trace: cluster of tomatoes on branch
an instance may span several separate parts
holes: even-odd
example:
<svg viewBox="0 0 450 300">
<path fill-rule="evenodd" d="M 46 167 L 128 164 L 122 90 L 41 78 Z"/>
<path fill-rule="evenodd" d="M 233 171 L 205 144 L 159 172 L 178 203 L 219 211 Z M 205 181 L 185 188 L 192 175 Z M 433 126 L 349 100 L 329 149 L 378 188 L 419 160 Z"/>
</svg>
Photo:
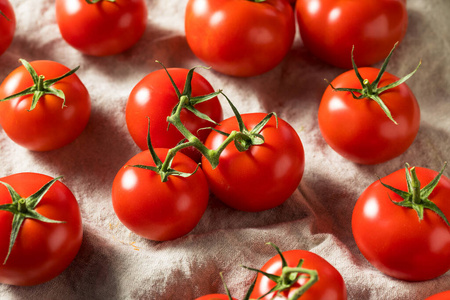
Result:
<svg viewBox="0 0 450 300">
<path fill-rule="evenodd" d="M 121 222 L 134 233 L 151 240 L 164 241 L 178 238 L 190 232 L 198 223 L 206 210 L 210 192 L 231 208 L 257 213 L 283 204 L 298 187 L 304 172 L 305 156 L 301 139 L 290 124 L 273 113 L 240 113 L 222 90 L 215 91 L 207 80 L 193 69 L 163 67 L 139 81 L 129 95 L 125 118 L 130 135 L 142 151 L 133 157 L 118 171 L 112 184 L 112 202 L 114 210 Z M 354 69 L 345 72 L 333 80 L 324 92 L 318 112 L 318 123 L 324 139 L 338 154 L 359 164 L 378 164 L 399 156 L 410 147 L 419 130 L 420 110 L 413 93 L 404 82 L 414 74 L 418 68 L 402 78 L 387 73 L 386 69 L 395 47 L 405 34 L 407 24 L 406 1 L 368 1 L 362 5 L 354 1 L 342 1 L 341 7 L 324 0 L 298 0 L 295 5 L 284 0 L 233 0 L 225 1 L 189 0 L 186 8 L 185 29 L 187 41 L 194 54 L 217 71 L 234 76 L 255 76 L 271 70 L 285 57 L 292 45 L 295 32 L 295 12 L 304 45 L 317 57 L 335 66 Z M 408 166 L 371 184 L 358 200 L 353 211 L 352 228 L 356 243 L 367 260 L 384 273 L 403 280 L 415 281 L 432 279 L 450 270 L 450 203 L 450 180 L 443 175 L 445 164 L 440 172 Z M 78 252 L 82 237 L 81 217 L 76 199 L 60 181 L 41 174 L 23 173 L 0 178 L 0 223 L 5 230 L 0 231 L 0 256 L 4 261 L 0 268 L 0 282 L 18 285 L 34 285 L 50 280 L 67 267 Z M 70 69 L 59 63 L 47 60 L 28 62 L 21 58 L 22 65 L 10 73 L 0 85 L 0 123 L 5 133 L 16 143 L 33 151 L 49 151 L 67 145 L 80 135 L 89 120 L 91 108 L 89 93 L 75 73 L 78 68 Z M 99 0 L 78 0 L 77 11 L 64 0 L 56 0 L 56 18 L 62 37 L 73 47 L 86 54 L 98 56 L 117 54 L 133 46 L 143 34 L 147 18 L 145 1 Z M 334 299 L 346 299 L 345 283 L 338 271 L 321 257 L 305 250 L 293 250 L 282 253 L 275 245 L 278 255 L 261 268 L 245 299 L 271 299 L 275 295 L 291 299 L 316 299 L 328 293 L 337 295 Z M 4 52 L 11 42 L 15 26 L 14 14 L 8 0 L 0 0 L 0 52 Z M 380 27 L 378 23 L 359 25 L 370 15 L 382 16 L 389 26 Z M 218 97 L 224 97 L 235 115 L 225 120 Z M 35 247 L 44 240 L 59 239 L 58 247 Z M 386 58 L 381 68 L 363 67 L 379 61 Z M 76 23 L 87 27 L 73 26 L 73 19 L 78 17 L 90 21 Z M 216 299 L 213 294 L 198 299 Z M 128 15 L 128 22 L 116 22 Z"/>
</svg>

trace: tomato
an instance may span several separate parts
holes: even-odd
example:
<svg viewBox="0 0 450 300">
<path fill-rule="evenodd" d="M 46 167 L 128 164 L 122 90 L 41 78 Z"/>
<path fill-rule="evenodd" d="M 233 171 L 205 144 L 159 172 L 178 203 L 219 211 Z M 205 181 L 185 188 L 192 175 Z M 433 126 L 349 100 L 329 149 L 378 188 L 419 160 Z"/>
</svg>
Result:
<svg viewBox="0 0 450 300">
<path fill-rule="evenodd" d="M 446 300 L 450 299 L 450 290 L 449 290 L 431 296 L 425 299 L 426 300 Z"/>
<path fill-rule="evenodd" d="M 336 91 L 329 85 L 325 91 L 322 97 L 318 112 L 318 122 L 320 130 L 324 139 L 335 151 L 348 160 L 361 164 L 376 164 L 385 162 L 398 156 L 407 150 L 413 142 L 418 132 L 420 123 L 420 109 L 414 94 L 404 82 L 398 86 L 382 92 L 379 96 L 387 107 L 397 124 L 387 117 L 385 113 L 377 102 L 368 98 L 355 100 L 349 91 Z M 354 71 L 350 70 L 343 73 L 334 79 L 331 83 L 335 88 L 348 88 L 361 89 L 361 84 Z M 358 70 L 363 79 L 373 82 L 377 78 L 379 69 L 368 67 L 358 68 Z M 378 86 L 383 87 L 400 79 L 388 72 L 384 72 Z"/>
<path fill-rule="evenodd" d="M 188 44 L 195 55 L 209 66 L 222 73 L 229 75 L 245 77 L 254 76 L 267 72 L 277 66 L 283 59 L 291 48 L 295 33 L 295 17 L 290 3 L 285 0 L 267 0 L 261 3 L 245 0 L 188 0 L 185 15 L 185 32 Z"/>
<path fill-rule="evenodd" d="M 40 97 L 34 109 L 30 109 L 32 103 L 33 95 L 20 96 L 0 103 L 0 124 L 7 135 L 17 144 L 34 151 L 46 151 L 59 148 L 68 144 L 81 134 L 89 120 L 91 108 L 90 96 L 86 88 L 75 73 L 53 84 L 50 88 L 60 90 L 65 94 L 65 101 L 58 96 L 51 94 L 46 94 Z M 0 86 L 0 99 L 10 96 L 33 86 L 33 78 L 24 66 L 20 66 L 10 73 L 4 80 Z M 45 60 L 31 62 L 30 64 L 35 70 L 37 75 L 41 75 L 50 80 L 61 76 L 70 71 L 67 67 L 57 62 Z"/>
<path fill-rule="evenodd" d="M 402 41 L 408 27 L 408 17 L 405 0 L 366 0 L 362 1 L 344 0 L 297 0 L 295 9 L 297 20 L 302 41 L 305 46 L 313 55 L 326 62 L 335 66 L 348 69 L 352 67 L 350 52 L 353 46 L 355 47 L 355 60 L 357 65 L 362 67 L 371 65 L 385 58 L 395 43 Z"/>
<path fill-rule="evenodd" d="M 0 55 L 2 55 L 10 45 L 13 39 L 15 32 L 16 24 L 16 20 L 14 10 L 12 6 L 8 0 L 0 0 Z"/>
<path fill-rule="evenodd" d="M 175 239 L 189 233 L 197 224 L 206 210 L 209 197 L 208 185 L 205 176 L 200 168 L 192 175 L 186 178 L 178 176 L 169 176 L 168 181 L 162 183 L 160 175 L 153 171 L 131 166 L 136 165 L 156 166 L 148 149 L 136 155 L 127 162 L 118 172 L 115 177 L 112 188 L 112 201 L 115 212 L 119 219 L 128 229 L 141 236 L 150 240 L 163 241 Z M 197 165 L 191 158 L 179 152 L 175 155 L 172 165 L 173 169 L 183 172 L 192 172 L 196 169 Z M 160 159 L 164 159 L 168 151 L 167 149 L 156 148 L 155 152 Z"/>
<path fill-rule="evenodd" d="M 39 284 L 50 280 L 57 276 L 68 267 L 75 257 L 81 245 L 83 233 L 81 216 L 78 204 L 72 192 L 60 181 L 56 181 L 48 190 L 35 207 L 36 212 L 49 219 L 64 222 L 62 223 L 49 223 L 34 219 L 27 218 L 23 221 L 14 244 L 5 263 L 3 263 L 9 249 L 13 218 L 13 213 L 0 209 L 0 257 L 0 282 L 5 284 L 26 286 Z M 35 193 L 54 178 L 41 174 L 35 173 L 19 173 L 1 178 L 1 182 L 9 184 L 21 197 L 25 198 Z M 6 186 L 0 183 L 0 208 L 13 202 Z"/>
<path fill-rule="evenodd" d="M 340 273 L 330 263 L 320 256 L 309 251 L 303 250 L 291 250 L 282 252 L 288 267 L 296 268 L 300 260 L 303 259 L 302 268 L 317 271 L 319 280 L 312 284 L 299 299 L 304 300 L 347 300 L 347 293 L 345 283 Z M 250 299 L 259 299 L 267 300 L 282 296 L 287 298 L 292 297 L 297 290 L 310 280 L 308 276 L 301 277 L 289 287 L 280 291 L 273 292 L 261 298 L 259 298 L 267 293 L 276 286 L 276 282 L 258 272 L 254 289 L 250 296 Z M 283 264 L 280 255 L 276 255 L 267 261 L 260 270 L 267 273 L 281 276 L 283 269 Z"/>
<path fill-rule="evenodd" d="M 152 143 L 155 148 L 172 148 L 185 137 L 173 126 L 168 127 L 167 117 L 171 114 L 174 107 L 179 103 L 179 99 L 170 79 L 165 70 L 161 69 L 150 73 L 141 80 L 132 90 L 129 96 L 126 107 L 126 121 L 129 132 L 136 144 L 143 150 L 147 150 L 147 144 L 148 122 L 150 122 L 150 135 L 152 139 Z M 198 130 L 202 128 L 214 126 L 214 124 L 198 117 L 184 108 L 181 112 L 180 118 L 185 127 L 202 141 L 204 141 L 211 130 Z M 217 122 L 221 121 L 223 117 L 223 113 L 221 105 L 217 97 L 210 100 L 196 104 L 194 107 L 201 112 L 207 115 L 213 120 Z M 214 89 L 206 79 L 201 75 L 194 72 L 191 83 L 192 92 L 191 97 L 202 96 L 213 93 Z M 178 89 L 183 91 L 189 70 L 181 68 L 169 68 L 168 71 Z M 186 148 L 183 152 L 196 161 L 200 161 L 202 155 L 194 148 Z"/>
<path fill-rule="evenodd" d="M 208 294 L 210 295 L 205 295 L 197 298 L 194 300 L 230 300 L 229 296 L 224 294 Z M 238 300 L 235 298 L 230 298 L 233 300 Z"/>
<path fill-rule="evenodd" d="M 104 56 L 118 54 L 128 49 L 137 43 L 145 32 L 147 20 L 147 8 L 145 0 L 115 0 L 114 2 L 107 0 L 101 0 L 92 4 L 85 0 L 56 0 L 56 18 L 59 29 L 64 40 L 71 46 L 85 54 L 96 56 Z"/>
<path fill-rule="evenodd" d="M 402 280 L 413 281 L 419 281 L 428 280 L 439 276 L 450 270 L 450 226 L 435 212 L 425 207 L 422 220 L 419 219 L 418 214 L 414 209 L 397 205 L 403 200 L 401 196 L 382 185 L 382 183 L 403 191 L 408 191 L 405 176 L 405 170 L 399 170 L 373 183 L 361 194 L 354 207 L 352 218 L 352 230 L 357 246 L 366 259 L 374 266 L 382 272 L 388 275 Z M 443 175 L 428 198 L 436 206 L 441 210 L 444 216 L 450 217 L 450 180 Z M 420 186 L 424 187 L 436 177 L 437 172 L 426 168 L 417 167 L 415 170 Z"/>
<path fill-rule="evenodd" d="M 252 145 L 247 151 L 239 152 L 234 143 L 229 144 L 220 155 L 218 165 L 214 170 L 204 156 L 202 159 L 202 167 L 208 180 L 211 192 L 219 199 L 231 207 L 243 211 L 255 212 L 270 209 L 282 204 L 297 188 L 304 173 L 304 151 L 302 143 L 296 131 L 285 121 L 278 117 L 278 125 L 273 116 L 260 133 L 266 141 L 261 145 Z M 261 113 L 242 114 L 243 122 L 249 130 L 255 127 L 267 114 Z M 204 143 L 210 149 L 215 149 L 227 138 L 216 131 L 212 131 Z M 239 129 L 236 117 L 231 117 L 221 122 L 216 129 L 229 133 Z"/>
</svg>

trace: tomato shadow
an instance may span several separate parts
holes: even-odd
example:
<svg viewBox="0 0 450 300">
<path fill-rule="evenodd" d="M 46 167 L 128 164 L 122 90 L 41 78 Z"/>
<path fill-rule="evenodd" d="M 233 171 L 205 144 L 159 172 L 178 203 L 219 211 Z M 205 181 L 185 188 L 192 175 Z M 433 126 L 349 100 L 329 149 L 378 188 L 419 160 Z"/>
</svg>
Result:
<svg viewBox="0 0 450 300">
<path fill-rule="evenodd" d="M 90 228 L 84 227 L 84 235 L 81 247 L 77 255 L 70 265 L 59 275 L 48 282 L 39 285 L 27 287 L 11 286 L 9 288 L 11 295 L 18 299 L 68 299 L 117 299 L 119 283 L 118 273 L 114 271 L 121 260 L 117 258 L 119 255 L 108 243 L 105 238 L 101 237 Z"/>
</svg>

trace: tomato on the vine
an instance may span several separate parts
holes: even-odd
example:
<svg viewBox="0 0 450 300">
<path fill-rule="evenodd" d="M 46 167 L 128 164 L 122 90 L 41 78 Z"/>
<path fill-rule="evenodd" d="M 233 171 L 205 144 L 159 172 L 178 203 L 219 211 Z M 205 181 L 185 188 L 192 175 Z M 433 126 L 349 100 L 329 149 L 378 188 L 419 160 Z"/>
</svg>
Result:
<svg viewBox="0 0 450 300">
<path fill-rule="evenodd" d="M 211 192 L 219 199 L 229 206 L 239 210 L 253 212 L 261 211 L 273 208 L 285 202 L 298 187 L 304 172 L 304 151 L 302 143 L 297 133 L 288 122 L 273 116 L 263 128 L 254 135 L 263 137 L 264 143 L 257 145 L 251 145 L 246 151 L 239 151 L 235 143 L 231 143 L 220 153 L 218 166 L 214 170 L 203 155 L 202 160 L 202 167 L 208 180 Z M 263 113 L 250 113 L 241 115 L 243 122 L 250 132 L 267 115 Z M 227 137 L 216 131 L 212 131 L 205 142 L 205 146 L 212 150 L 220 146 Z M 239 130 L 239 125 L 235 116 L 221 122 L 215 129 L 227 133 Z"/>
<path fill-rule="evenodd" d="M 188 177 L 176 176 L 169 175 L 167 181 L 163 182 L 160 175 L 156 172 L 138 166 L 156 166 L 150 151 L 146 150 L 134 156 L 118 171 L 113 182 L 112 191 L 112 201 L 115 212 L 121 222 L 129 229 L 138 235 L 151 240 L 164 241 L 178 238 L 190 232 L 197 224 L 205 212 L 209 198 L 209 192 L 207 182 L 202 170 L 198 168 L 196 172 Z M 177 152 L 170 167 L 180 172 L 192 173 L 196 170 L 197 164 L 183 153 Z M 168 149 L 154 148 L 156 155 L 162 160 L 166 157 Z"/>
<path fill-rule="evenodd" d="M 227 0 L 223 1 L 207 0 L 189 0 L 186 7 L 185 20 L 185 32 L 188 44 L 195 55 L 209 66 L 224 74 L 243 77 L 254 76 L 264 73 L 274 68 L 283 60 L 293 43 L 295 32 L 295 17 L 290 3 L 286 0 L 267 0 L 263 1 L 245 0 Z"/>
<path fill-rule="evenodd" d="M 442 292 L 441 293 L 435 294 L 425 299 L 426 300 L 446 300 L 450 299 L 450 290 Z"/>
<path fill-rule="evenodd" d="M 331 148 L 348 160 L 362 164 L 376 164 L 385 162 L 398 156 L 406 151 L 414 141 L 419 129 L 420 121 L 420 111 L 418 103 L 411 89 L 403 82 L 405 78 L 412 75 L 414 71 L 401 79 L 381 69 L 369 67 L 364 67 L 344 72 L 333 80 L 326 89 L 322 97 L 318 112 L 318 124 L 323 137 Z M 388 63 L 389 56 L 383 67 Z"/>
<path fill-rule="evenodd" d="M 306 48 L 314 55 L 324 61 L 338 67 L 350 69 L 352 65 L 349 53 L 354 45 L 356 50 L 355 55 L 355 60 L 358 66 L 368 66 L 380 61 L 386 57 L 395 43 L 402 41 L 408 27 L 408 17 L 405 0 L 367 0 L 363 1 L 343 0 L 339 1 L 331 0 L 297 0 L 295 10 L 301 38 Z"/>
<path fill-rule="evenodd" d="M 83 233 L 81 216 L 78 204 L 72 192 L 61 182 L 46 175 L 34 173 L 20 173 L 0 178 L 0 233 L 0 282 L 5 284 L 26 286 L 39 284 L 51 280 L 65 270 L 73 260 L 78 252 L 81 245 Z"/>
<path fill-rule="evenodd" d="M 228 295 L 222 294 L 209 294 L 197 298 L 194 300 L 230 300 L 230 297 Z M 231 300 L 238 300 L 235 298 L 231 298 Z"/>
<path fill-rule="evenodd" d="M 0 0 L 0 55 L 2 55 L 10 45 L 13 39 L 15 32 L 16 24 L 16 20 L 14 10 L 11 4 L 8 0 Z"/>
<path fill-rule="evenodd" d="M 87 125 L 91 110 L 91 103 L 89 94 L 85 86 L 74 72 L 78 69 L 70 70 L 65 66 L 57 62 L 45 60 L 29 62 L 21 60 L 23 65 L 12 71 L 3 81 L 0 86 L 0 124 L 7 135 L 17 144 L 34 151 L 46 151 L 56 149 L 68 144 L 78 137 Z"/>
<path fill-rule="evenodd" d="M 450 225 L 447 220 L 450 216 L 450 180 L 442 175 L 444 168 L 439 173 L 430 169 L 417 167 L 410 169 L 408 165 L 404 170 L 399 170 L 371 184 L 360 196 L 354 208 L 352 218 L 352 230 L 357 245 L 364 257 L 374 266 L 382 272 L 388 275 L 402 280 L 415 281 L 428 280 L 439 276 L 450 270 Z"/>
<path fill-rule="evenodd" d="M 280 298 L 285 299 L 318 300 L 347 300 L 347 290 L 342 276 L 337 269 L 322 257 L 312 252 L 305 250 L 291 250 L 282 252 L 275 246 L 279 254 L 270 259 L 259 269 L 247 268 L 258 272 L 253 290 L 250 295 L 250 299 L 260 299 L 265 300 L 276 299 Z"/>
<path fill-rule="evenodd" d="M 176 90 L 184 91 L 189 70 L 182 68 L 167 68 L 170 78 L 164 69 L 157 70 L 144 77 L 132 90 L 129 96 L 126 107 L 126 122 L 130 135 L 138 146 L 143 150 L 147 149 L 147 138 L 148 122 L 150 122 L 150 135 L 152 139 L 152 143 L 155 148 L 172 148 L 178 144 L 184 137 L 174 126 L 168 126 L 167 118 L 172 112 L 174 108 L 180 100 Z M 210 127 L 214 124 L 207 120 L 200 118 L 191 111 L 183 109 L 180 115 L 181 120 L 185 127 L 202 141 L 204 141 L 211 130 L 198 130 L 202 128 Z M 211 85 L 203 76 L 195 71 L 189 84 L 190 95 L 187 95 L 190 99 L 214 93 L 214 89 Z M 223 117 L 223 111 L 217 96 L 212 99 L 193 105 L 198 111 L 208 116 L 215 122 L 220 122 Z M 200 161 L 201 155 L 196 149 L 191 147 L 183 150 L 183 152 L 196 161 Z M 171 78 L 177 89 L 173 87 Z"/>
<path fill-rule="evenodd" d="M 145 32 L 147 20 L 147 8 L 145 0 L 56 0 L 56 18 L 59 29 L 63 38 L 71 46 L 85 54 L 96 56 L 104 56 L 118 54 L 128 49 L 137 43 Z"/>
</svg>

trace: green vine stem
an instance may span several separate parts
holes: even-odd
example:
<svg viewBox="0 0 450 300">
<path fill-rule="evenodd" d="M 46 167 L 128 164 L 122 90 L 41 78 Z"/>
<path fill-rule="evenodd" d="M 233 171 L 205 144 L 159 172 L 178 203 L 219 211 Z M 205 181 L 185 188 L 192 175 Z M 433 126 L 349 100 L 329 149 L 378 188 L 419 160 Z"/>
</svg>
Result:
<svg viewBox="0 0 450 300">
<path fill-rule="evenodd" d="M 88 4 L 94 4 L 99 2 L 103 0 L 85 0 Z M 114 0 L 104 0 L 105 1 L 113 3 L 116 1 Z"/>
<path fill-rule="evenodd" d="M 0 10 L 0 15 L 5 18 L 8 22 L 12 21 Z"/>
<path fill-rule="evenodd" d="M 272 116 L 277 117 L 275 113 L 270 113 L 259 123 L 251 130 L 247 129 L 237 109 L 226 95 L 220 90 L 207 95 L 196 97 L 192 97 L 191 92 L 192 91 L 191 84 L 193 74 L 196 67 L 189 70 L 183 92 L 180 92 L 178 88 L 175 84 L 168 71 L 163 64 L 157 61 L 164 68 L 172 83 L 172 85 L 179 99 L 179 101 L 172 111 L 171 115 L 167 117 L 168 126 L 173 125 L 185 138 L 177 145 L 169 150 L 163 162 L 155 155 L 148 130 L 147 144 L 157 167 L 140 166 L 134 166 L 153 170 L 159 174 L 163 182 L 167 181 L 170 175 L 185 176 L 189 176 L 194 173 L 186 174 L 171 169 L 171 164 L 176 154 L 181 150 L 188 147 L 195 147 L 209 162 L 214 169 L 219 163 L 219 158 L 221 154 L 230 143 L 234 142 L 239 151 L 247 151 L 251 146 L 264 144 L 264 138 L 260 133 Z M 210 127 L 204 129 L 214 130 L 226 136 L 225 140 L 215 149 L 208 149 L 200 140 L 200 139 L 187 129 L 181 121 L 180 117 L 182 109 L 187 109 L 193 113 L 198 117 L 217 125 L 210 117 L 200 112 L 195 108 L 195 104 L 210 100 L 219 95 L 223 95 L 232 109 L 239 124 L 239 130 L 232 131 L 231 133 L 226 133 Z M 151 125 L 149 120 L 149 129 Z"/>
</svg>

